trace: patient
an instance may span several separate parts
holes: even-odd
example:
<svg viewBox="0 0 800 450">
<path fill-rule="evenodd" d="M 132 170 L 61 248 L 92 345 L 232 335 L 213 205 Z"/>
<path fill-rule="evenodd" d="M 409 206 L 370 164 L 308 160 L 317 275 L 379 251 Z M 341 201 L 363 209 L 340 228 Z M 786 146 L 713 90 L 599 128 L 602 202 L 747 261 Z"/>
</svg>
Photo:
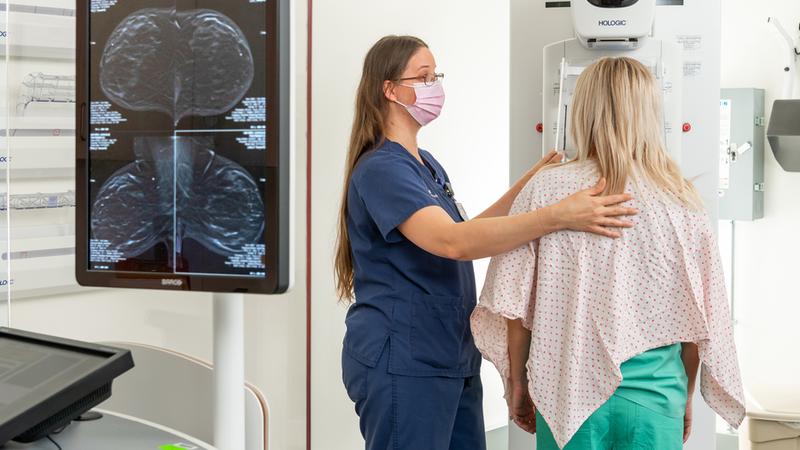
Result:
<svg viewBox="0 0 800 450">
<path fill-rule="evenodd" d="M 630 206 L 640 209 L 633 229 L 625 231 L 621 239 L 610 240 L 579 232 L 558 232 L 492 259 L 479 304 L 472 317 L 472 328 L 478 348 L 498 369 L 504 378 L 511 417 L 521 428 L 537 435 L 537 450 L 650 449 L 679 450 L 690 434 L 693 391 L 698 368 L 702 364 L 701 391 L 707 403 L 732 426 L 739 426 L 744 416 L 743 395 L 723 274 L 712 225 L 692 184 L 681 177 L 678 166 L 669 158 L 662 140 L 661 95 L 656 79 L 643 64 L 628 58 L 605 58 L 587 68 L 577 82 L 571 115 L 571 134 L 579 154 L 575 161 L 541 171 L 518 196 L 510 213 L 517 214 L 550 205 L 605 178 L 608 193 L 631 193 L 635 199 Z"/>
</svg>

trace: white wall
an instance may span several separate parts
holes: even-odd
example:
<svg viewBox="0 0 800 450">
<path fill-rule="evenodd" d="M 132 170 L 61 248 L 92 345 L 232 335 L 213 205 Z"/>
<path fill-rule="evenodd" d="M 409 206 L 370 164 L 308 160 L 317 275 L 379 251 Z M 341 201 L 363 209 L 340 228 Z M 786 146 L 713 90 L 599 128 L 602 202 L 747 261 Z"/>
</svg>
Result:
<svg viewBox="0 0 800 450">
<path fill-rule="evenodd" d="M 306 3 L 292 1 L 294 12 L 293 32 L 294 38 L 293 86 L 295 127 L 293 149 L 296 159 L 295 181 L 296 185 L 296 224 L 293 237 L 296 247 L 295 269 L 297 282 L 292 293 L 276 297 L 248 296 L 246 303 L 246 338 L 247 378 L 263 391 L 271 407 L 271 448 L 282 450 L 305 450 L 305 319 L 305 230 L 306 68 Z M 212 314 L 210 294 L 149 291 L 83 289 L 66 295 L 12 301 L 14 327 L 90 341 L 133 341 L 169 348 L 208 360 L 212 357 Z"/>
<path fill-rule="evenodd" d="M 409 1 L 400 3 L 383 0 L 315 1 L 313 50 L 314 64 L 313 102 L 313 274 L 313 385 L 312 400 L 313 448 L 329 450 L 358 448 L 362 444 L 353 407 L 341 384 L 340 357 L 345 310 L 337 304 L 333 289 L 332 254 L 344 163 L 352 117 L 355 90 L 359 79 L 364 56 L 372 44 L 385 34 L 414 34 L 426 40 L 435 55 L 439 71 L 447 74 L 444 83 L 447 99 L 442 117 L 423 131 L 419 144 L 433 153 L 448 170 L 457 195 L 473 217 L 502 193 L 508 185 L 509 49 L 509 8 L 507 0 L 488 3 L 476 0 Z M 488 423 L 503 426 L 506 413 L 499 380 L 487 363 L 486 391 Z M 479 284 L 483 278 L 483 264 L 477 264 Z"/>
<path fill-rule="evenodd" d="M 766 167 L 765 218 L 755 222 L 737 222 L 736 292 L 740 337 L 739 348 L 747 388 L 758 400 L 766 402 L 762 392 L 768 390 L 798 392 L 800 385 L 797 375 L 800 371 L 800 359 L 796 358 L 800 332 L 796 319 L 800 316 L 800 296 L 797 285 L 798 269 L 797 256 L 800 252 L 800 173 L 789 173 L 782 170 L 774 158 L 770 146 L 766 144 Z M 723 5 L 723 69 L 722 86 L 728 88 L 762 88 L 767 90 L 766 110 L 768 119 L 774 98 L 781 96 L 785 61 L 785 49 L 772 26 L 767 24 L 767 16 L 777 16 L 795 37 L 800 19 L 800 3 L 796 0 L 775 0 L 754 2 L 750 0 L 724 0 Z"/>
</svg>

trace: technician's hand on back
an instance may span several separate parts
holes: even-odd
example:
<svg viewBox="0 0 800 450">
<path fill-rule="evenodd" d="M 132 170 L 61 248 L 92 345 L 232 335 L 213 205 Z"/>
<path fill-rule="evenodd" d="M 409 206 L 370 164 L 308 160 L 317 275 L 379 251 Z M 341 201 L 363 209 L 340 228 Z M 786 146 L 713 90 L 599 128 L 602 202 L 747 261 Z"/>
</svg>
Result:
<svg viewBox="0 0 800 450">
<path fill-rule="evenodd" d="M 610 237 L 620 237 L 619 229 L 632 226 L 617 217 L 636 214 L 635 210 L 618 205 L 631 199 L 628 195 L 599 196 L 605 189 L 604 182 L 549 207 L 508 217 L 514 198 L 539 169 L 558 158 L 552 152 L 517 182 L 507 193 L 474 220 L 468 220 L 455 195 L 446 171 L 431 154 L 417 147 L 419 129 L 438 117 L 444 104 L 443 75 L 437 73 L 435 59 L 424 42 L 409 36 L 390 36 L 379 40 L 367 54 L 357 95 L 340 218 L 336 267 L 339 297 L 354 302 L 348 310 L 342 360 L 344 384 L 358 414 L 367 449 L 485 450 L 481 384 L 479 376 L 481 357 L 474 344 L 468 321 L 477 301 L 471 260 L 500 254 L 554 231 L 569 229 L 587 231 Z"/>
</svg>

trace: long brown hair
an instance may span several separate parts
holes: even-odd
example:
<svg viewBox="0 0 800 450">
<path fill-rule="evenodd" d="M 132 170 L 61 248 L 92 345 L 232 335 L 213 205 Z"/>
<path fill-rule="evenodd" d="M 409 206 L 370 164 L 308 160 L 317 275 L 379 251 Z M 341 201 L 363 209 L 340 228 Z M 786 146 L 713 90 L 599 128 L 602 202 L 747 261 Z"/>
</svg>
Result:
<svg viewBox="0 0 800 450">
<path fill-rule="evenodd" d="M 693 185 L 681 176 L 679 165 L 668 155 L 663 139 L 662 104 L 660 87 L 651 71 L 637 60 L 625 57 L 599 59 L 583 71 L 576 84 L 571 117 L 571 131 L 578 150 L 578 160 L 597 160 L 600 173 L 608 182 L 606 193 L 615 194 L 623 192 L 629 177 L 636 181 L 639 175 L 646 181 L 652 182 L 670 196 L 687 206 L 697 209 L 701 208 L 701 202 Z"/>
<path fill-rule="evenodd" d="M 421 47 L 427 47 L 426 43 L 418 38 L 410 36 L 386 36 L 373 45 L 365 57 L 361 80 L 357 91 L 354 116 L 345 170 L 344 186 L 339 216 L 335 261 L 336 290 L 340 301 L 351 303 L 354 297 L 354 272 L 351 248 L 347 224 L 347 204 L 349 183 L 355 166 L 364 153 L 381 145 L 385 135 L 385 123 L 388 112 L 388 101 L 384 94 L 384 82 L 388 80 L 396 80 L 401 77 L 410 59 Z"/>
</svg>

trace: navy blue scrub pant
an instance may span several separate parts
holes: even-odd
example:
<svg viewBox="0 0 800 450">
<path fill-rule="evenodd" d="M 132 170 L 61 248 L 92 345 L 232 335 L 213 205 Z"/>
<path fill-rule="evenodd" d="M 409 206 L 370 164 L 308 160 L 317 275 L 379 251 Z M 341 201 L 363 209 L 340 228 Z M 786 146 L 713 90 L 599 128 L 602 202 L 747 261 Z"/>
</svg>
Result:
<svg viewBox="0 0 800 450">
<path fill-rule="evenodd" d="M 389 348 L 385 348 L 377 365 L 373 369 L 354 359 L 343 350 L 342 358 L 343 380 L 349 396 L 355 404 L 355 410 L 359 417 L 361 433 L 366 442 L 365 450 L 486 450 L 482 403 L 482 385 L 479 376 L 466 378 L 426 377 L 408 377 L 388 373 Z"/>
</svg>

